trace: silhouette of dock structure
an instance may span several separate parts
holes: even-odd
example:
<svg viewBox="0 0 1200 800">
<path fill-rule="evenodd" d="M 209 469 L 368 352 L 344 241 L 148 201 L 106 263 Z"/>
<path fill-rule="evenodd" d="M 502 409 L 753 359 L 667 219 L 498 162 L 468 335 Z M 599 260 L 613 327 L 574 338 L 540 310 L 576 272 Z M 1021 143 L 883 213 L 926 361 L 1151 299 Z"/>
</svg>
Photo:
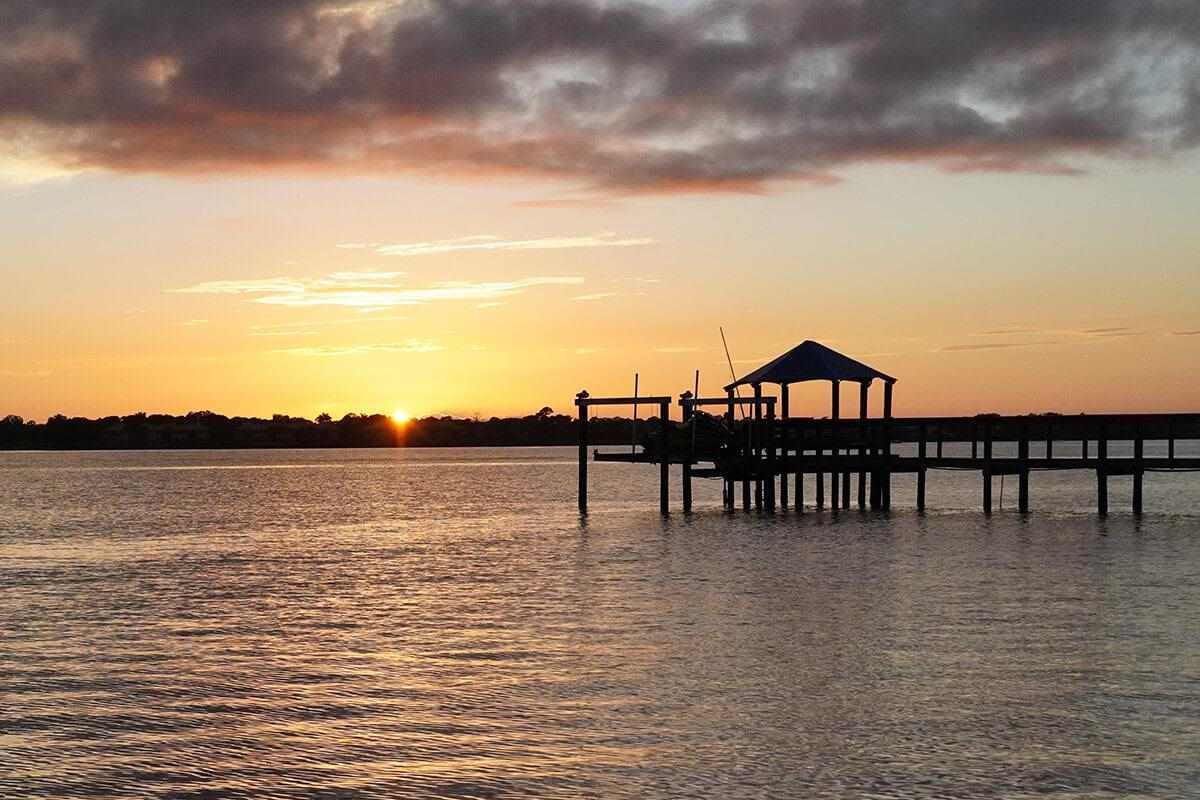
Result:
<svg viewBox="0 0 1200 800">
<path fill-rule="evenodd" d="M 1017 510 L 1029 511 L 1030 475 L 1034 471 L 1094 470 L 1097 513 L 1108 514 L 1108 477 L 1133 476 L 1132 512 L 1142 514 L 1144 477 L 1148 471 L 1200 471 L 1200 458 L 1176 455 L 1179 442 L 1200 440 L 1200 413 L 935 417 L 893 418 L 894 378 L 816 342 L 807 341 L 725 387 L 725 397 L 695 397 L 688 391 L 677 397 L 593 397 L 583 390 L 574 400 L 579 412 L 579 509 L 586 513 L 588 494 L 588 416 L 593 406 L 657 405 L 658 420 L 648 421 L 641 449 L 592 454 L 597 462 L 650 463 L 659 465 L 660 511 L 669 514 L 670 466 L 681 466 L 683 510 L 693 509 L 693 479 L 720 478 L 724 507 L 749 509 L 806 508 L 804 475 L 812 476 L 816 509 L 890 509 L 893 474 L 916 474 L 916 509 L 926 510 L 928 470 L 971 470 L 981 475 L 982 511 L 992 513 L 995 476 L 1017 476 Z M 832 385 L 830 418 L 792 417 L 789 413 L 789 385 L 808 381 L 827 381 Z M 859 385 L 859 417 L 840 418 L 842 383 Z M 868 417 L 870 388 L 877 380 L 883 387 L 882 417 Z M 764 395 L 763 385 L 777 385 L 780 397 Z M 681 422 L 669 419 L 673 404 L 681 408 Z M 1111 452 L 1117 443 L 1127 443 L 1128 455 Z M 1147 441 L 1165 453 L 1147 456 Z M 742 385 L 753 390 L 749 398 L 737 394 Z M 716 407 L 718 416 L 704 411 Z"/>
</svg>

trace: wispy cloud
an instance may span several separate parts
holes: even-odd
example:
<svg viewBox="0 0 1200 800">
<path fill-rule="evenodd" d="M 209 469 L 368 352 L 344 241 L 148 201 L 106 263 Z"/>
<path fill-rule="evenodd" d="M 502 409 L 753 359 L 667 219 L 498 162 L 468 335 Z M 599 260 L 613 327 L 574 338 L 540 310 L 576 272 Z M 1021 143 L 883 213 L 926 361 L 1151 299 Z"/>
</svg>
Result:
<svg viewBox="0 0 1200 800">
<path fill-rule="evenodd" d="M 994 343 L 966 344 L 951 345 L 940 348 L 937 352 L 961 352 L 987 350 L 1051 346 L 1058 345 L 1062 342 L 1048 340 L 1032 342 L 1016 342 Z"/>
<path fill-rule="evenodd" d="M 0 370 L 0 377 L 19 378 L 43 378 L 48 377 L 53 373 L 49 370 L 33 370 L 29 371 L 11 370 Z"/>
<path fill-rule="evenodd" d="M 617 293 L 609 292 L 588 294 L 575 296 L 571 298 L 574 301 L 580 301 L 584 302 L 601 300 L 617 296 Z"/>
<path fill-rule="evenodd" d="M 421 287 L 409 287 L 394 281 L 404 273 L 389 272 L 373 273 L 341 272 L 317 279 L 274 278 L 266 279 L 211 281 L 172 291 L 179 293 L 232 295 L 253 295 L 252 302 L 270 305 L 294 307 L 339 306 L 375 311 L 394 306 L 414 305 L 438 301 L 470 300 L 485 301 L 520 293 L 532 287 L 558 285 L 579 285 L 584 280 L 577 276 L 552 276 L 530 277 L 507 281 L 470 282 L 462 281 L 444 281 Z"/>
<path fill-rule="evenodd" d="M 288 330 L 263 331 L 251 331 L 248 335 L 259 337 L 288 337 L 309 336 L 318 335 L 318 332 L 313 330 Z"/>
<path fill-rule="evenodd" d="M 701 348 L 692 346 L 675 346 L 673 347 L 659 347 L 654 349 L 654 352 L 665 354 L 677 354 L 703 352 Z"/>
<path fill-rule="evenodd" d="M 252 325 L 250 331 L 284 330 L 298 328 L 327 327 L 337 327 L 351 325 L 359 325 L 389 321 L 405 321 L 410 317 L 400 315 L 384 316 L 371 315 L 331 320 L 261 324 Z"/>
<path fill-rule="evenodd" d="M 192 319 L 184 321 L 182 324 L 185 327 L 196 327 L 205 325 L 209 323 L 209 320 L 205 319 Z"/>
<path fill-rule="evenodd" d="M 489 302 L 478 303 L 476 306 L 477 309 L 486 309 L 500 307 L 506 305 L 506 303 L 497 301 L 491 301 Z"/>
<path fill-rule="evenodd" d="M 1027 328 L 1009 328 L 1005 329 L 996 329 L 977 332 L 970 335 L 981 336 L 1027 335 L 1039 333 L 1042 332 L 1037 329 Z"/>
<path fill-rule="evenodd" d="M 550 237 L 521 239 L 508 239 L 493 235 L 474 235 L 449 239 L 390 244 L 380 243 L 342 243 L 337 246 L 344 249 L 367 249 L 383 255 L 410 257 L 469 251 L 520 251 L 588 248 L 645 246 L 656 242 L 651 238 L 622 238 L 613 233 L 607 232 L 595 235 Z"/>
<path fill-rule="evenodd" d="M 410 339 L 404 342 L 397 343 L 304 347 L 279 349 L 271 352 L 300 356 L 329 357 L 351 356 L 369 353 L 430 353 L 445 350 L 443 346 L 427 340 Z"/>
<path fill-rule="evenodd" d="M 1100 337 L 1113 337 L 1138 335 L 1141 333 L 1130 327 L 1101 327 L 1080 331 L 1081 335 Z"/>
<path fill-rule="evenodd" d="M 1200 335 L 1200 329 L 1194 330 L 1176 331 L 1171 335 L 1178 336 L 1195 336 Z"/>
</svg>

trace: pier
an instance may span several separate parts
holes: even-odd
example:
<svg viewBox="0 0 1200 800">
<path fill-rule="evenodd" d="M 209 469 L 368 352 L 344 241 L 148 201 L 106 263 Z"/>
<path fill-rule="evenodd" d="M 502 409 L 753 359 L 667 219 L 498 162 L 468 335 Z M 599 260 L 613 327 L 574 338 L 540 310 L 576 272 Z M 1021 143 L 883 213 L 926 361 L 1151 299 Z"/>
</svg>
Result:
<svg viewBox="0 0 1200 800">
<path fill-rule="evenodd" d="M 815 509 L 890 509 L 893 474 L 915 474 L 917 511 L 924 511 L 927 504 L 926 474 L 930 470 L 967 470 L 979 473 L 982 512 L 994 511 L 993 477 L 1016 476 L 1018 511 L 1028 512 L 1032 471 L 1087 470 L 1095 473 L 1097 514 L 1109 513 L 1108 480 L 1110 476 L 1133 476 L 1132 512 L 1142 514 L 1145 474 L 1169 471 L 1200 471 L 1200 457 L 1177 456 L 1179 442 L 1200 440 L 1200 413 L 999 416 L 991 414 L 966 417 L 892 417 L 894 378 L 814 342 L 806 342 L 724 388 L 725 397 L 697 397 L 686 391 L 678 397 L 593 397 L 584 390 L 574 399 L 579 413 L 579 509 L 587 512 L 588 411 L 592 406 L 645 404 L 658 409 L 658 418 L 647 425 L 642 449 L 592 453 L 595 462 L 658 463 L 660 512 L 669 514 L 670 466 L 680 465 L 683 511 L 693 509 L 692 482 L 697 479 L 721 479 L 724 508 L 769 511 L 805 508 L 804 475 L 813 476 Z M 831 383 L 831 413 L 828 418 L 790 417 L 788 385 L 813 379 Z M 840 395 L 842 383 L 859 384 L 859 417 L 840 418 Z M 877 381 L 883 385 L 882 417 L 868 418 L 869 391 Z M 778 386 L 779 398 L 763 393 L 764 383 Z M 1112 453 L 1114 443 L 1128 443 L 1124 456 Z M 680 407 L 680 422 L 669 419 L 672 405 Z M 1163 453 L 1147 456 L 1147 441 Z M 749 398 L 737 394 L 743 385 L 753 392 Z"/>
</svg>

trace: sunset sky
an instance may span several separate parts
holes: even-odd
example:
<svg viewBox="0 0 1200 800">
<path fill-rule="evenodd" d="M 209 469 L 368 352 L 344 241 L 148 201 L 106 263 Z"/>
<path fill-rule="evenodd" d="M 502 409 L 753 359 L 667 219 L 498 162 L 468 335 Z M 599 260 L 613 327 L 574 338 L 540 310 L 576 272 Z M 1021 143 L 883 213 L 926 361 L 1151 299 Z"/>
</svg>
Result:
<svg viewBox="0 0 1200 800">
<path fill-rule="evenodd" d="M 715 393 L 730 378 L 717 326 L 724 326 L 739 374 L 806 339 L 816 339 L 898 377 L 897 414 L 1200 410 L 1200 9 L 1195 2 L 796 2 L 694 3 L 275 0 L 261 3 L 0 1 L 0 414 L 100 416 L 145 411 L 307 416 L 402 408 L 413 414 L 527 414 L 545 405 L 569 412 L 574 393 L 627 394 L 638 371 L 644 393 L 679 393 L 699 368 L 703 390 Z M 798 413 L 825 414 L 824 389 L 812 390 Z"/>
</svg>

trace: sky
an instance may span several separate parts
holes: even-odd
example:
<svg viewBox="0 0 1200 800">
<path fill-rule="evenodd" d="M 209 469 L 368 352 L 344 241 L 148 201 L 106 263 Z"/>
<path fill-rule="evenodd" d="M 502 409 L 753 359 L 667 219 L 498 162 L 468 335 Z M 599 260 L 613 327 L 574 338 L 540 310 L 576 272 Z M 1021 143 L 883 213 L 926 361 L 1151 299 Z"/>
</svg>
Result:
<svg viewBox="0 0 1200 800">
<path fill-rule="evenodd" d="M 628 395 L 637 372 L 642 393 L 676 394 L 692 386 L 696 369 L 706 395 L 730 380 L 719 329 L 723 327 L 739 375 L 806 339 L 816 339 L 897 377 L 897 414 L 1200 410 L 1200 7 L 1191 2 L 700 2 L 269 0 L 260 3 L 6 0 L 0 17 L 0 414 L 97 416 L 145 411 L 308 416 L 403 409 L 412 415 L 525 415 L 547 405 L 569 414 L 575 392 Z M 827 386 L 796 388 L 795 414 L 827 414 Z"/>
</svg>

